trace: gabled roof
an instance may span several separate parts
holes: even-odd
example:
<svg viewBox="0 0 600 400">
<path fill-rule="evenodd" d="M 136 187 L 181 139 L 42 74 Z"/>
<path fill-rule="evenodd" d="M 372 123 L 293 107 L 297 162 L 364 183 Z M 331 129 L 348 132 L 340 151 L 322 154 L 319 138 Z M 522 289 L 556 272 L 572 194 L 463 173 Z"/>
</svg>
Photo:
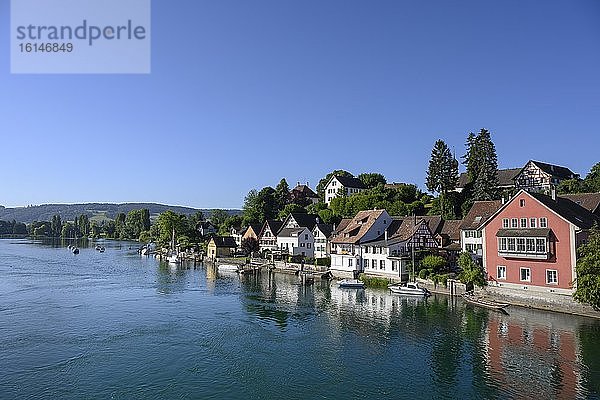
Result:
<svg viewBox="0 0 600 400">
<path fill-rule="evenodd" d="M 362 243 L 377 246 L 386 246 L 406 241 L 412 238 L 419 228 L 423 224 L 431 231 L 427 222 L 423 217 L 416 217 L 413 216 L 409 217 L 394 217 L 392 222 L 387 229 L 388 233 L 388 239 L 385 241 L 385 233 L 370 241 Z"/>
<path fill-rule="evenodd" d="M 427 223 L 432 234 L 433 235 L 439 234 L 441 230 L 443 225 L 443 221 L 442 217 L 438 215 L 439 216 L 417 216 L 416 218 L 424 221 Z"/>
<path fill-rule="evenodd" d="M 365 187 L 363 183 L 358 179 L 354 177 L 333 175 L 335 176 L 331 177 L 326 186 L 328 186 L 332 179 L 336 178 L 344 187 L 363 189 L 365 189 Z"/>
<path fill-rule="evenodd" d="M 303 184 L 298 184 L 295 188 L 290 191 L 290 194 L 295 197 L 316 198 L 320 197 L 308 186 Z"/>
<path fill-rule="evenodd" d="M 550 196 L 540 193 L 534 193 L 521 189 L 518 193 L 513 196 L 509 201 L 495 212 L 493 216 L 486 221 L 481 227 L 485 226 L 490 221 L 519 196 L 523 193 L 533 198 L 562 218 L 568 222 L 573 224 L 581 229 L 589 229 L 596 223 L 600 223 L 600 217 L 592 213 L 588 210 L 567 198 L 559 197 L 555 200 Z"/>
<path fill-rule="evenodd" d="M 284 227 L 290 219 L 291 217 L 297 222 L 299 226 L 308 228 L 311 232 L 317 223 L 318 215 L 314 214 L 302 213 L 291 213 L 285 220 L 282 224 Z"/>
<path fill-rule="evenodd" d="M 346 227 L 342 230 L 338 230 L 337 235 L 330 241 L 333 243 L 358 244 L 365 234 L 369 231 L 376 221 L 386 210 L 369 210 L 367 211 L 359 211 L 356 216 L 350 220 Z"/>
<path fill-rule="evenodd" d="M 352 220 L 351 218 L 343 218 L 335 228 L 332 232 L 332 236 L 336 236 L 345 229 Z"/>
<path fill-rule="evenodd" d="M 242 235 L 245 235 L 249 229 L 253 229 L 252 230 L 257 236 L 261 233 L 262 227 L 261 225 L 257 224 L 250 224 L 242 233 Z"/>
<path fill-rule="evenodd" d="M 514 179 L 523 168 L 514 168 L 512 169 L 499 169 L 497 172 L 499 187 L 509 187 L 514 186 Z M 457 185 L 458 188 L 464 188 L 468 183 L 468 173 L 464 172 L 460 174 Z"/>
<path fill-rule="evenodd" d="M 486 222 L 501 208 L 502 204 L 501 200 L 495 200 L 491 201 L 475 201 L 469 212 L 462 221 L 460 228 L 462 230 L 474 230 L 478 229 Z"/>
<path fill-rule="evenodd" d="M 460 241 L 460 227 L 462 223 L 462 220 L 445 220 L 443 224 L 442 228 L 440 232 L 441 235 L 446 237 L 452 241 Z"/>
<path fill-rule="evenodd" d="M 281 228 L 283 223 L 281 221 L 275 220 L 266 220 L 261 228 L 259 236 L 262 236 L 267 227 L 269 227 L 269 228 L 273 234 L 274 235 L 278 234 L 277 233 Z"/>
<path fill-rule="evenodd" d="M 564 198 L 570 200 L 591 212 L 595 214 L 600 215 L 600 193 L 582 193 L 578 194 L 561 195 L 558 197 Z"/>
<path fill-rule="evenodd" d="M 539 193 L 528 193 L 541 203 L 565 219 L 581 229 L 590 229 L 595 223 L 600 223 L 600 217 L 593 214 L 591 212 L 580 205 L 566 198 L 558 197 L 554 201 L 551 196 Z"/>
<path fill-rule="evenodd" d="M 237 245 L 234 238 L 229 236 L 213 236 L 211 239 L 215 244 L 217 248 L 233 248 L 237 247 Z"/>
<path fill-rule="evenodd" d="M 567 167 L 559 166 L 537 161 L 529 160 L 534 164 L 540 168 L 543 171 L 553 176 L 558 177 L 564 179 L 572 179 L 580 175 L 576 174 Z"/>
<path fill-rule="evenodd" d="M 329 238 L 331 235 L 333 231 L 333 225 L 331 224 L 321 223 L 317 223 L 314 229 L 319 229 L 323 235 L 327 238 Z"/>
<path fill-rule="evenodd" d="M 203 221 L 198 224 L 199 229 L 200 227 L 204 229 L 215 228 L 215 226 L 209 221 Z"/>
</svg>

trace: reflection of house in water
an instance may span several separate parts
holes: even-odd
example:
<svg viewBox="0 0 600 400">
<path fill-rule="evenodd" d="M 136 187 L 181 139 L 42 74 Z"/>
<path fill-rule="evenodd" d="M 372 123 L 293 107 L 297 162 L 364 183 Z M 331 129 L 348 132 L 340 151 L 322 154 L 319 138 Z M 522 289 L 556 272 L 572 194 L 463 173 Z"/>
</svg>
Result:
<svg viewBox="0 0 600 400">
<path fill-rule="evenodd" d="M 547 399 L 553 398 L 566 399 L 576 398 L 581 391 L 582 381 L 580 366 L 578 341 L 573 331 L 573 324 L 570 316 L 548 314 L 546 318 L 538 323 L 531 320 L 531 313 L 524 310 L 511 309 L 511 316 L 490 313 L 486 335 L 487 347 L 487 362 L 490 373 L 497 381 L 505 383 L 513 398 L 534 399 L 532 398 Z"/>
</svg>

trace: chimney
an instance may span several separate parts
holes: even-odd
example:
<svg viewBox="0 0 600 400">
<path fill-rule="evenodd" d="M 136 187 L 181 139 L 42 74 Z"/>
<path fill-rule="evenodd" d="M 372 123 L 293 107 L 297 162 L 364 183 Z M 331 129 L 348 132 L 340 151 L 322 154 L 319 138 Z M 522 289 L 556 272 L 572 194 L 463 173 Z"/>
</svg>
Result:
<svg viewBox="0 0 600 400">
<path fill-rule="evenodd" d="M 551 194 L 552 200 L 556 201 L 556 188 L 553 184 L 551 188 Z"/>
<path fill-rule="evenodd" d="M 384 236 L 386 243 L 388 239 L 388 229 L 386 228 L 384 232 Z"/>
<path fill-rule="evenodd" d="M 297 186 L 300 186 L 300 181 L 297 181 Z"/>
<path fill-rule="evenodd" d="M 505 195 L 502 195 L 501 199 L 501 203 L 503 206 L 506 202 L 506 200 L 504 196 Z"/>
<path fill-rule="evenodd" d="M 308 187 L 309 187 L 309 183 L 307 180 L 306 185 Z"/>
</svg>

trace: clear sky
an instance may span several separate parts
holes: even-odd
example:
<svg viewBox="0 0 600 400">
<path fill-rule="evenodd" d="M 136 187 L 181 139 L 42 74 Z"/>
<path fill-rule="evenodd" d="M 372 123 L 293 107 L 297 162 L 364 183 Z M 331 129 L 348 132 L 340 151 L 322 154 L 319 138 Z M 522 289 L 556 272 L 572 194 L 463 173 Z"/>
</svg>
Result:
<svg viewBox="0 0 600 400">
<path fill-rule="evenodd" d="M 240 207 L 248 190 L 276 184 L 284 176 L 293 187 L 297 181 L 315 183 L 332 169 L 346 169 L 353 173 L 381 172 L 391 181 L 417 183 L 422 189 L 430 152 L 434 141 L 441 137 L 462 156 L 467 133 L 485 127 L 491 131 L 501 167 L 518 167 L 533 159 L 564 165 L 583 175 L 600 159 L 600 2 L 596 0 L 539 1 L 535 0 L 470 1 L 264 0 L 154 0 L 152 6 L 152 73 L 148 75 L 11 75 L 9 53 L 9 0 L 0 0 L 0 129 L 0 203 L 7 206 L 50 203 L 147 201 L 190 206 L 232 208 Z"/>
</svg>

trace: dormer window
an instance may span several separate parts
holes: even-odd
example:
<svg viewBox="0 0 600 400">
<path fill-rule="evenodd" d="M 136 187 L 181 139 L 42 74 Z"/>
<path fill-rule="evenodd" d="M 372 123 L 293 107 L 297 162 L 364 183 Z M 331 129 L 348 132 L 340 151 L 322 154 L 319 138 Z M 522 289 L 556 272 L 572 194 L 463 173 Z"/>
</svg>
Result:
<svg viewBox="0 0 600 400">
<path fill-rule="evenodd" d="M 520 199 L 519 202 L 520 207 L 524 207 L 525 205 L 525 199 Z"/>
</svg>

